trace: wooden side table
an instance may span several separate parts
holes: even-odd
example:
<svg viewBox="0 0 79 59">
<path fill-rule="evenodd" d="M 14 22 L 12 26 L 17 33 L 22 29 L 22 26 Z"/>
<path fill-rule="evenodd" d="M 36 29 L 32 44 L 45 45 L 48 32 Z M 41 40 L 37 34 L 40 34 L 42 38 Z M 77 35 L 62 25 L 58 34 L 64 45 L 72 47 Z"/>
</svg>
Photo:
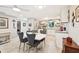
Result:
<svg viewBox="0 0 79 59">
<path fill-rule="evenodd" d="M 79 53 L 79 47 L 72 39 L 72 44 L 69 44 L 66 37 L 65 39 L 64 37 L 63 42 L 63 51 L 61 52 L 66 53 Z"/>
</svg>

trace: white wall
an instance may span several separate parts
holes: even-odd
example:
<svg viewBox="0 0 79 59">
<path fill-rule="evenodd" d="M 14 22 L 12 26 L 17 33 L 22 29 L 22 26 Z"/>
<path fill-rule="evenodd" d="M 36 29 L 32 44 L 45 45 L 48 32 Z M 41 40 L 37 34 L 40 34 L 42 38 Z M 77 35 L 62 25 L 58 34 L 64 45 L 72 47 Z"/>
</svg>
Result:
<svg viewBox="0 0 79 59">
<path fill-rule="evenodd" d="M 72 23 L 73 22 L 70 22 L 69 26 L 69 36 L 73 38 L 74 41 L 79 43 L 79 22 L 76 22 L 75 20 L 75 24 L 73 28 Z M 70 11 L 70 21 L 72 20 L 72 13 L 74 12 L 75 12 L 75 7 L 76 9 L 77 5 L 73 6 L 75 5 L 71 6 Z M 75 14 L 75 13 L 74 13 L 74 14 Z"/>
<path fill-rule="evenodd" d="M 21 19 L 17 19 L 13 17 L 11 17 L 9 16 L 4 14 L 0 14 L 0 17 L 7 17 L 8 18 L 8 22 L 9 26 L 8 27 L 10 28 L 6 29 L 0 29 L 0 33 L 3 33 L 10 32 L 10 38 L 12 39 L 17 37 L 17 21 L 21 21 L 21 31 L 25 33 L 27 32 L 25 31 L 27 31 L 29 27 L 28 24 L 31 23 L 32 25 L 31 29 L 33 29 L 31 30 L 37 29 L 36 24 L 37 20 L 32 19 L 28 20 L 27 21 L 27 17 L 26 19 L 20 18 Z M 17 20 L 15 22 L 15 28 L 13 28 L 13 19 Z M 24 28 L 23 23 L 26 23 L 26 26 Z"/>
<path fill-rule="evenodd" d="M 37 23 L 38 20 L 34 19 L 28 19 L 27 22 L 27 31 L 28 29 L 29 28 L 32 30 L 37 30 L 37 25 L 36 27 Z M 33 24 L 32 25 L 30 28 L 29 25 L 29 24 Z"/>
<path fill-rule="evenodd" d="M 37 23 L 37 20 L 33 19 L 23 18 L 19 18 L 21 19 L 17 19 L 16 23 L 17 21 L 21 21 L 21 32 L 23 32 L 26 37 L 26 33 L 29 27 L 32 31 L 33 30 L 37 30 L 37 25 L 36 27 Z M 30 27 L 29 26 L 29 22 L 30 23 L 33 25 Z M 23 26 L 23 23 L 26 23 L 26 26 Z M 15 31 L 17 35 L 17 30 L 16 32 L 17 29 Z M 16 24 L 17 26 L 17 23 Z"/>
<path fill-rule="evenodd" d="M 27 19 L 25 20 L 20 20 L 21 22 L 21 32 L 26 32 L 27 31 Z M 26 26 L 23 26 L 23 22 L 24 24 L 25 22 Z"/>
<path fill-rule="evenodd" d="M 69 22 L 67 22 L 68 20 L 67 15 L 68 17 L 68 11 L 69 7 L 66 7 L 62 9 L 60 13 L 60 22 L 62 22 L 62 26 L 66 27 L 66 31 L 68 32 L 69 30 Z M 56 42 L 58 50 L 59 48 L 62 52 L 63 46 L 63 38 L 65 38 L 69 36 L 69 33 L 62 32 L 61 31 L 59 32 L 55 32 Z"/>
<path fill-rule="evenodd" d="M 2 33 L 9 32 L 9 28 L 7 29 L 0 29 L 0 33 Z M 9 21 L 9 18 L 5 15 L 1 15 L 0 13 L 0 17 L 4 17 L 8 18 L 8 21 Z M 10 27 L 10 26 L 9 25 L 9 27 Z M 9 22 L 8 22 L 8 23 L 9 23 Z"/>
<path fill-rule="evenodd" d="M 75 20 L 75 24 L 73 28 L 72 23 L 72 13 L 74 12 L 75 15 L 75 10 L 77 6 L 76 4 L 74 7 L 74 5 L 70 7 L 70 20 L 67 24 L 63 25 L 66 26 L 68 31 L 68 34 L 64 35 L 66 34 L 61 35 L 63 34 L 61 33 L 56 34 L 56 37 L 57 41 L 56 39 L 57 45 L 57 47 L 62 48 L 62 43 L 63 43 L 61 39 L 64 37 L 67 37 L 68 36 L 72 38 L 75 42 L 79 44 L 79 22 L 76 22 L 76 18 Z"/>
<path fill-rule="evenodd" d="M 75 10 L 77 6 L 78 5 L 73 5 L 71 6 L 70 7 L 70 20 L 67 24 L 63 25 L 66 26 L 68 31 L 68 35 L 63 34 L 63 35 L 60 33 L 56 34 L 57 38 L 57 42 L 56 40 L 57 44 L 57 46 L 60 48 L 62 48 L 61 44 L 62 46 L 62 39 L 61 41 L 62 37 L 65 37 L 66 36 L 67 37 L 68 36 L 72 38 L 75 42 L 79 44 L 79 22 L 76 22 L 76 18 L 75 20 L 75 24 L 73 28 L 72 23 L 72 17 L 73 19 L 72 15 L 73 11 L 75 15 Z M 62 16 L 64 17 L 63 14 Z M 63 19 L 62 18 L 62 20 L 63 20 Z M 64 36 L 64 35 L 65 35 L 65 36 Z"/>
<path fill-rule="evenodd" d="M 9 24 L 8 29 L 0 29 L 0 33 L 5 33 L 10 32 L 10 38 L 14 38 L 17 37 L 16 31 L 17 30 L 13 28 L 13 24 L 12 20 L 16 18 L 12 17 L 8 17 L 10 16 L 4 14 L 0 14 L 0 17 L 4 17 L 8 18 L 8 26 Z"/>
</svg>

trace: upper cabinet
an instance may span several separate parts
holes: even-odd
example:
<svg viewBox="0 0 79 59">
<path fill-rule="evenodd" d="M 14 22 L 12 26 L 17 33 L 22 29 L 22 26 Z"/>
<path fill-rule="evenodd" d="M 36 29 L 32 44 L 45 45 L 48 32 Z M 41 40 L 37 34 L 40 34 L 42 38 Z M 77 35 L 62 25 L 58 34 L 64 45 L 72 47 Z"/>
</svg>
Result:
<svg viewBox="0 0 79 59">
<path fill-rule="evenodd" d="M 61 22 L 68 22 L 69 21 L 68 16 L 69 18 L 69 8 L 67 7 L 63 9 L 62 9 L 60 14 L 61 14 L 60 18 L 61 16 Z"/>
</svg>

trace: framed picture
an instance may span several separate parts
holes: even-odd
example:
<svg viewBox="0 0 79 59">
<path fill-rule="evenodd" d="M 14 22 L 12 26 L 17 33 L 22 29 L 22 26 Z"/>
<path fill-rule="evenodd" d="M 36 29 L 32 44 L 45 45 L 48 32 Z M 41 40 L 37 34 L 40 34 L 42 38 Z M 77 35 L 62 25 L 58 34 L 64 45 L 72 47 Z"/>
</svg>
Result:
<svg viewBox="0 0 79 59">
<path fill-rule="evenodd" d="M 52 20 L 48 20 L 48 27 L 49 29 L 53 29 L 55 25 L 54 21 L 51 19 Z"/>
<path fill-rule="evenodd" d="M 7 29 L 8 27 L 8 18 L 2 17 L 0 17 L 0 29 Z"/>
<path fill-rule="evenodd" d="M 49 21 L 49 27 L 54 27 L 54 22 L 53 21 Z"/>
<path fill-rule="evenodd" d="M 26 25 L 26 23 L 23 23 L 24 28 Z"/>
<path fill-rule="evenodd" d="M 79 6 L 77 6 L 77 8 L 75 10 L 75 16 L 76 22 L 79 22 Z"/>
</svg>

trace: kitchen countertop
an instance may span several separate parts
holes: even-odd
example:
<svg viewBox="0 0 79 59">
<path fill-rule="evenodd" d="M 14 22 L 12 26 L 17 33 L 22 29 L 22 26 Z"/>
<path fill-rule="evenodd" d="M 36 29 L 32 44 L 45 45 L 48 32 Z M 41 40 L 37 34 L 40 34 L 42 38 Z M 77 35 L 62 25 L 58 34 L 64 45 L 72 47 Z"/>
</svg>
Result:
<svg viewBox="0 0 79 59">
<path fill-rule="evenodd" d="M 68 34 L 68 32 L 66 31 L 56 31 L 56 33 L 64 33 Z"/>
</svg>

